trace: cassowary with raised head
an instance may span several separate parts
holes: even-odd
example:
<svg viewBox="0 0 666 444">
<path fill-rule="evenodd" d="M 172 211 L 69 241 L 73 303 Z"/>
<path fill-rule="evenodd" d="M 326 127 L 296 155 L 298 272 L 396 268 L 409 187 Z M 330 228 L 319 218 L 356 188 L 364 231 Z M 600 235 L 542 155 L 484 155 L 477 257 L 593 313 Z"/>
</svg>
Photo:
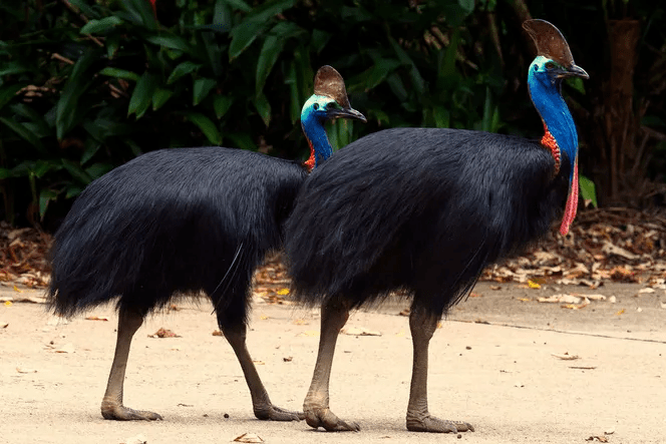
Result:
<svg viewBox="0 0 666 444">
<path fill-rule="evenodd" d="M 256 370 L 246 346 L 246 328 L 250 298 L 250 283 L 253 272 L 269 251 L 281 248 L 283 241 L 283 224 L 293 208 L 293 201 L 310 168 L 316 167 L 333 153 L 323 126 L 326 120 L 338 118 L 365 120 L 365 116 L 350 107 L 342 77 L 329 65 L 316 72 L 314 93 L 302 108 L 301 123 L 312 152 L 306 166 L 254 152 L 214 147 L 158 150 L 142 155 L 91 183 L 78 198 L 56 234 L 51 256 L 53 268 L 49 292 L 51 306 L 58 315 L 70 316 L 117 298 L 119 314 L 116 349 L 101 409 L 103 418 L 121 420 L 162 419 L 156 412 L 131 410 L 123 405 L 123 386 L 131 339 L 148 313 L 164 306 L 178 294 L 203 292 L 212 300 L 219 327 L 237 355 L 251 393 L 256 418 L 284 421 L 302 419 L 302 415 L 273 406 Z"/>
<path fill-rule="evenodd" d="M 470 291 L 485 267 L 515 252 L 545 234 L 567 200 L 560 231 L 566 235 L 577 211 L 577 135 L 574 122 L 560 91 L 563 79 L 574 76 L 588 78 L 586 72 L 575 64 L 565 39 L 552 24 L 538 19 L 524 22 L 524 27 L 537 45 L 538 55 L 529 67 L 528 82 L 531 98 L 545 125 L 545 135 L 540 142 L 504 135 L 474 131 L 447 129 L 403 128 L 380 131 L 357 140 L 331 158 L 307 179 L 298 194 L 295 208 L 286 225 L 286 249 L 294 296 L 303 303 L 322 305 L 321 336 L 313 378 L 303 406 L 308 425 L 338 431 L 359 429 L 358 423 L 341 421 L 329 408 L 329 380 L 336 339 L 349 314 L 350 309 L 380 300 L 396 289 L 409 290 L 411 297 L 410 326 L 414 350 L 412 378 L 406 421 L 408 431 L 447 432 L 474 430 L 469 423 L 438 419 L 429 413 L 427 402 L 427 376 L 428 344 L 443 313 Z"/>
</svg>

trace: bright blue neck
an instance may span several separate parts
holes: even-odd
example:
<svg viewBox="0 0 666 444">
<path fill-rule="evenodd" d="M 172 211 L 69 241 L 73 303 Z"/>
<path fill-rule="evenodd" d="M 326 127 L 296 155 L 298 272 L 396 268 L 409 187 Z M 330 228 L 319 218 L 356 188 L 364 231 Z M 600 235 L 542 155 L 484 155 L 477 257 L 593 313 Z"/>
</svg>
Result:
<svg viewBox="0 0 666 444">
<path fill-rule="evenodd" d="M 303 108 L 301 116 L 301 122 L 302 128 L 307 139 L 314 154 L 314 163 L 313 167 L 319 166 L 333 154 L 332 148 L 326 133 L 324 125 L 325 121 L 314 111 L 312 104 L 322 98 L 316 95 L 311 97 Z"/>
<path fill-rule="evenodd" d="M 560 92 L 561 80 L 553 81 L 548 73 L 540 70 L 534 70 L 535 66 L 539 67 L 543 65 L 546 59 L 539 55 L 530 67 L 528 77 L 528 86 L 533 103 L 547 128 L 554 138 L 560 149 L 567 154 L 571 165 L 571 175 L 573 175 L 574 165 L 578 152 L 578 142 L 577 131 L 571 114 Z"/>
</svg>

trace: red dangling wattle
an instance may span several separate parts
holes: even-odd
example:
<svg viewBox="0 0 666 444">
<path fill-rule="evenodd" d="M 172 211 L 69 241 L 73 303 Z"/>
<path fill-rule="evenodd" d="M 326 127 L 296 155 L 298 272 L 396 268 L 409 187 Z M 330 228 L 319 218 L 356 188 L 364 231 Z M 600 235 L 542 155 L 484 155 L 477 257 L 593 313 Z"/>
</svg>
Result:
<svg viewBox="0 0 666 444">
<path fill-rule="evenodd" d="M 311 141 L 308 138 L 308 142 L 310 149 L 310 157 L 304 163 L 304 164 L 310 173 L 314 168 L 316 159 L 315 158 L 315 153 L 314 148 Z"/>
<path fill-rule="evenodd" d="M 574 163 L 574 167 L 572 181 L 570 185 L 569 195 L 567 201 L 563 218 L 560 228 L 560 233 L 564 235 L 568 234 L 571 225 L 576 215 L 578 203 L 579 190 L 578 173 L 578 160 L 577 156 Z"/>
</svg>

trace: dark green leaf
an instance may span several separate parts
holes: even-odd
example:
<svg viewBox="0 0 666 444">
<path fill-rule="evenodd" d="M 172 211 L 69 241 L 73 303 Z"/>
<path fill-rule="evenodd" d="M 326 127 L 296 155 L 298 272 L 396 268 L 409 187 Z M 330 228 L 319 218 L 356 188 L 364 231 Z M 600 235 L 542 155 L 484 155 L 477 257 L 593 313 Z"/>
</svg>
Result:
<svg viewBox="0 0 666 444">
<path fill-rule="evenodd" d="M 130 100 L 127 117 L 136 112 L 136 120 L 140 119 L 147 110 L 150 105 L 156 86 L 154 77 L 150 73 L 145 72 L 137 83 Z"/>
<path fill-rule="evenodd" d="M 19 62 L 13 61 L 8 63 L 4 64 L 3 68 L 0 69 L 0 77 L 9 75 L 22 73 L 30 70 Z"/>
<path fill-rule="evenodd" d="M 162 107 L 166 102 L 173 94 L 173 91 L 161 88 L 157 88 L 154 93 L 152 99 L 153 107 L 153 111 L 155 111 Z"/>
<path fill-rule="evenodd" d="M 120 3 L 127 13 L 127 16 L 134 24 L 141 25 L 150 30 L 156 30 L 158 26 L 152 7 L 149 1 L 145 0 L 124 0 Z"/>
<path fill-rule="evenodd" d="M 197 64 L 190 61 L 186 61 L 179 64 L 174 69 L 167 80 L 167 84 L 171 84 L 173 83 L 182 77 L 198 69 L 203 65 Z"/>
<path fill-rule="evenodd" d="M 285 82 L 289 85 L 290 91 L 290 109 L 291 123 L 294 124 L 300 119 L 303 103 L 306 102 L 300 98 L 300 89 L 298 84 L 298 80 L 296 72 L 295 64 L 293 61 L 289 63 L 288 73 Z"/>
<path fill-rule="evenodd" d="M 80 161 L 82 166 L 86 163 L 98 152 L 102 145 L 102 144 L 93 138 L 88 138 L 86 142 L 84 152 L 82 156 Z"/>
<path fill-rule="evenodd" d="M 221 144 L 221 136 L 219 131 L 214 123 L 207 117 L 202 114 L 198 113 L 186 113 L 185 115 L 187 119 L 196 125 L 213 145 L 218 146 Z"/>
<path fill-rule="evenodd" d="M 198 79 L 194 81 L 193 90 L 193 105 L 196 106 L 207 97 L 211 90 L 217 85 L 215 80 L 203 78 L 204 79 Z"/>
<path fill-rule="evenodd" d="M 233 98 L 229 96 L 225 95 L 216 95 L 214 99 L 213 105 L 217 119 L 219 119 L 224 116 L 232 104 L 233 102 Z"/>
<path fill-rule="evenodd" d="M 265 40 L 259 56 L 257 60 L 257 64 L 255 80 L 255 92 L 257 95 L 261 93 L 265 84 L 266 80 L 284 47 L 285 40 L 269 34 Z"/>
<path fill-rule="evenodd" d="M 271 109 L 270 104 L 267 99 L 265 95 L 262 93 L 253 98 L 253 103 L 259 114 L 267 127 L 269 126 L 271 118 Z"/>
<path fill-rule="evenodd" d="M 107 163 L 96 163 L 85 169 L 86 173 L 94 180 L 102 176 L 114 168 L 111 164 Z"/>
<path fill-rule="evenodd" d="M 317 29 L 312 31 L 311 40 L 311 45 L 314 50 L 317 54 L 321 53 L 321 52 L 330 40 L 333 34 Z"/>
<path fill-rule="evenodd" d="M 581 175 L 580 177 L 579 175 L 580 193 L 581 197 L 585 200 L 590 201 L 595 208 L 599 207 L 598 206 L 596 191 L 595 183 L 586 177 Z"/>
<path fill-rule="evenodd" d="M 475 5 L 475 0 L 458 0 L 458 3 L 461 8 L 466 14 L 470 14 L 473 12 Z"/>
<path fill-rule="evenodd" d="M 276 15 L 283 12 L 285 10 L 293 7 L 296 1 L 294 0 L 269 0 L 252 10 L 245 20 L 246 21 L 250 20 L 258 23 L 267 21 Z"/>
<path fill-rule="evenodd" d="M 74 125 L 76 120 L 81 114 L 81 110 L 78 110 L 78 101 L 80 97 L 87 89 L 92 77 L 87 71 L 96 59 L 98 51 L 88 50 L 78 59 L 73 68 L 70 76 L 57 103 L 56 116 L 56 129 L 57 137 L 60 141 L 64 136 Z"/>
<path fill-rule="evenodd" d="M 72 177 L 76 179 L 84 185 L 86 185 L 92 181 L 92 178 L 82 169 L 80 165 L 68 159 L 62 159 L 62 165 L 72 176 Z"/>
<path fill-rule="evenodd" d="M 435 126 L 439 128 L 446 128 L 450 127 L 450 112 L 446 107 L 442 106 L 435 106 L 433 109 L 433 118 L 435 122 Z"/>
<path fill-rule="evenodd" d="M 43 221 L 49 202 L 56 200 L 58 196 L 58 192 L 47 188 L 43 188 L 40 192 L 39 201 L 39 206 L 40 220 Z"/>
<path fill-rule="evenodd" d="M 256 38 L 263 30 L 266 24 L 259 22 L 255 22 L 246 20 L 231 31 L 231 36 L 232 40 L 229 49 L 229 59 L 232 60 L 239 56 Z"/>
<path fill-rule="evenodd" d="M 374 66 L 366 80 L 366 89 L 373 89 L 384 81 L 395 69 L 401 65 L 400 61 L 393 59 L 380 59 L 376 61 Z"/>
<path fill-rule="evenodd" d="M 247 3 L 242 0 L 223 0 L 231 7 L 236 10 L 240 10 L 244 12 L 250 12 L 252 9 Z"/>
<path fill-rule="evenodd" d="M 226 136 L 233 141 L 233 146 L 240 148 L 244 150 L 253 151 L 257 151 L 257 147 L 250 136 L 246 133 L 230 133 L 226 135 Z"/>
<path fill-rule="evenodd" d="M 15 121 L 16 120 L 0 117 L 0 121 L 22 138 L 33 146 L 39 151 L 46 154 L 46 151 L 40 140 L 33 132 L 28 130 L 24 125 Z"/>
<path fill-rule="evenodd" d="M 214 32 L 204 32 L 200 35 L 211 67 L 216 78 L 217 77 L 221 77 L 223 73 L 222 72 L 222 50 L 218 44 L 216 40 Z"/>
<path fill-rule="evenodd" d="M 98 20 L 94 19 L 89 21 L 80 29 L 80 34 L 101 34 L 106 32 L 114 27 L 119 25 L 123 23 L 121 19 L 116 16 L 110 16 Z"/>
<path fill-rule="evenodd" d="M 178 50 L 184 52 L 190 52 L 191 48 L 187 41 L 182 38 L 175 35 L 161 34 L 160 35 L 150 36 L 146 40 L 156 45 L 167 48 L 172 49 Z"/>
<path fill-rule="evenodd" d="M 100 71 L 99 74 L 116 78 L 121 78 L 126 80 L 139 81 L 140 77 L 139 75 L 133 72 L 121 69 L 109 67 L 106 67 Z"/>
<path fill-rule="evenodd" d="M 8 86 L 0 89 L 0 110 L 15 97 L 17 92 L 25 86 L 22 84 L 11 84 Z"/>
</svg>

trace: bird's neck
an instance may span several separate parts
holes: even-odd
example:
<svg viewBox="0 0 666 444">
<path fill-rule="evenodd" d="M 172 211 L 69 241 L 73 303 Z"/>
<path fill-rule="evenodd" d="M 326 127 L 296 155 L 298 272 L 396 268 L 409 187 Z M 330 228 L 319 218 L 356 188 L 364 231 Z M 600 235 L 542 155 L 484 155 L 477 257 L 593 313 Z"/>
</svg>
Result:
<svg viewBox="0 0 666 444">
<path fill-rule="evenodd" d="M 558 174 L 561 160 L 561 150 L 565 152 L 570 163 L 569 184 L 569 191 L 563 218 L 560 228 L 560 233 L 566 236 L 575 217 L 578 203 L 578 140 L 576 128 L 570 112 L 560 92 L 561 86 L 561 80 L 552 82 L 547 75 L 539 78 L 530 71 L 528 82 L 531 98 L 542 119 L 545 130 L 545 134 L 541 141 L 544 146 L 551 150 L 555 163 L 555 169 L 554 174 Z"/>
<path fill-rule="evenodd" d="M 301 121 L 302 127 L 310 148 L 310 158 L 303 164 L 310 170 L 318 166 L 332 155 L 333 151 L 327 136 L 323 123 L 313 116 L 309 116 Z"/>
<path fill-rule="evenodd" d="M 578 148 L 578 140 L 576 128 L 571 114 L 560 92 L 559 81 L 554 84 L 548 82 L 539 81 L 531 76 L 528 80 L 532 100 L 543 121 L 545 133 L 541 141 L 543 145 L 552 152 L 556 165 L 556 174 L 559 170 L 561 158 L 560 150 L 565 151 L 572 165 L 571 172 L 573 176 L 573 163 L 577 160 Z"/>
</svg>

